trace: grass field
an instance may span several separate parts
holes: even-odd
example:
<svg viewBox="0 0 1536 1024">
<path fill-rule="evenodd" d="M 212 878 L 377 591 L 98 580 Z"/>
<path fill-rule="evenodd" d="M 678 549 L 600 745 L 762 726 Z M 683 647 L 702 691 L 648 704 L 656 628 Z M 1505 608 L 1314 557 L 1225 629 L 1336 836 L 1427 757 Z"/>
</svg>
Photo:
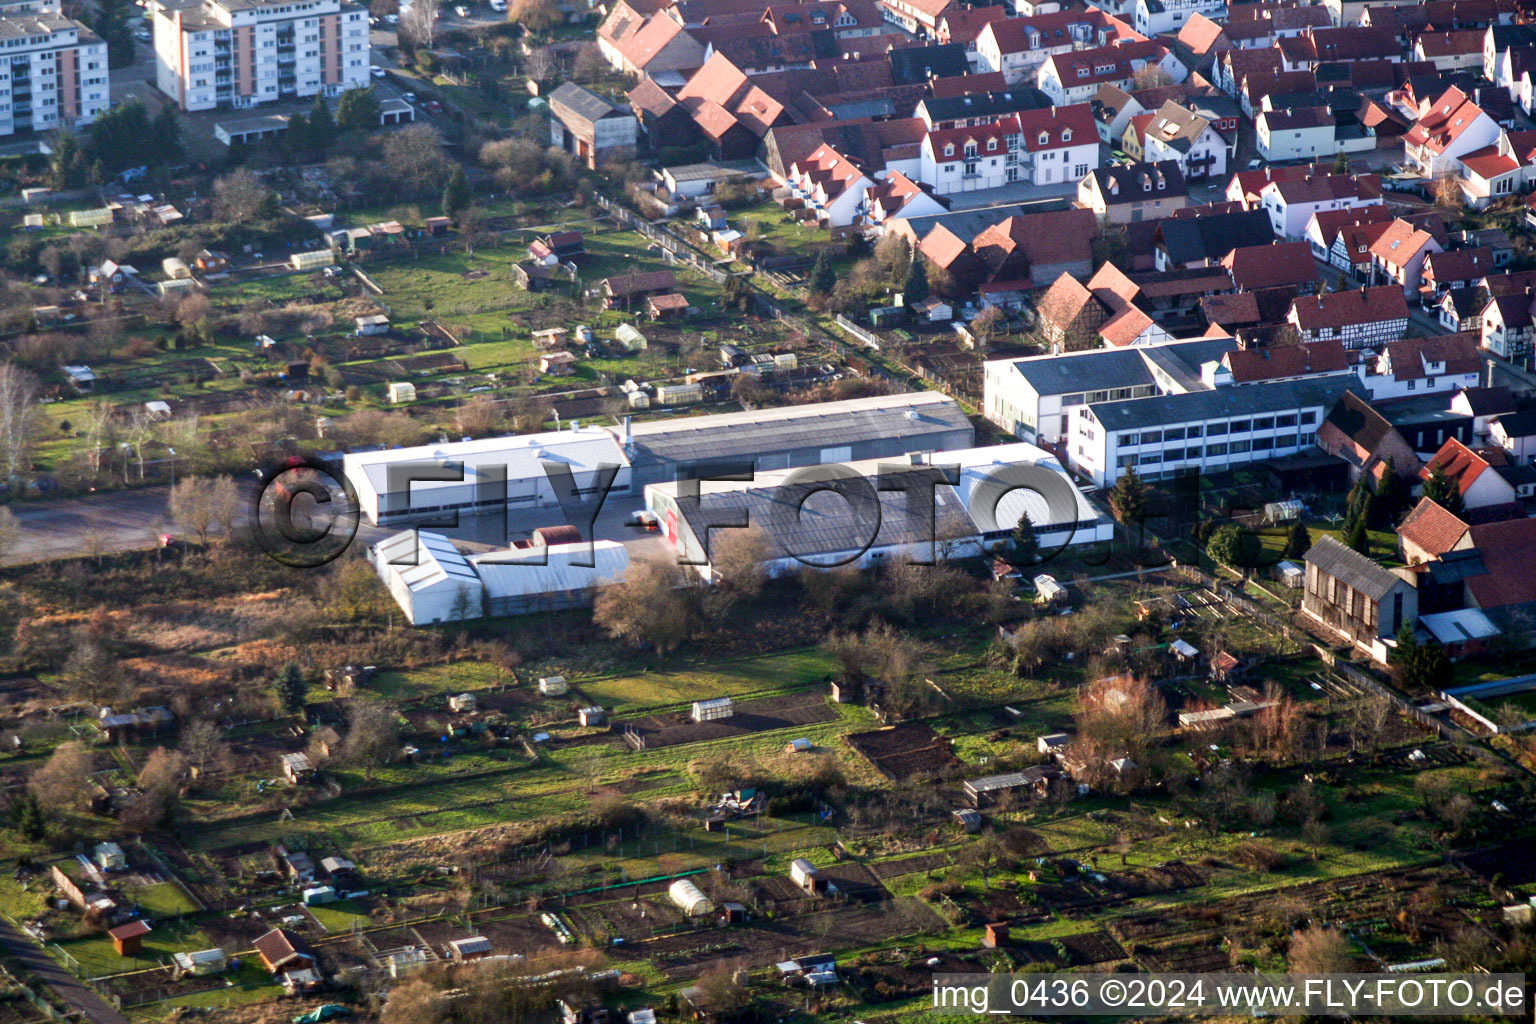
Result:
<svg viewBox="0 0 1536 1024">
<path fill-rule="evenodd" d="M 134 895 L 145 915 L 152 918 L 194 913 L 199 909 L 178 882 L 172 880 L 149 886 L 135 892 Z"/>
<path fill-rule="evenodd" d="M 835 663 L 824 651 L 812 648 L 729 662 L 718 662 L 705 667 L 681 667 L 650 671 L 639 675 L 570 680 L 573 684 L 603 707 L 627 713 L 640 708 L 675 705 L 715 697 L 800 687 L 818 682 L 835 669 Z"/>
<path fill-rule="evenodd" d="M 489 688 L 511 680 L 507 674 L 493 665 L 481 662 L 461 661 L 448 664 L 436 665 L 415 669 L 389 670 L 378 673 L 367 685 L 359 689 L 359 693 L 369 693 L 391 700 L 409 700 L 441 694 L 445 695 Z"/>
</svg>

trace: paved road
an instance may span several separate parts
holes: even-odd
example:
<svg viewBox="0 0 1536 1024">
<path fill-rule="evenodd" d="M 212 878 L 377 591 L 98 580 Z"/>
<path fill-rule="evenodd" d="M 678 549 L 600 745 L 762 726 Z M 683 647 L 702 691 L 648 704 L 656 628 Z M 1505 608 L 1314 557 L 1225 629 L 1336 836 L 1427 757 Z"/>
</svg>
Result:
<svg viewBox="0 0 1536 1024">
<path fill-rule="evenodd" d="M 34 941 L 4 920 L 0 920 L 0 948 L 15 957 L 25 969 L 43 981 L 61 1001 L 84 1014 L 94 1024 L 129 1024 L 129 1020 L 101 998 L 91 989 L 71 975 L 44 953 Z"/>
<path fill-rule="evenodd" d="M 19 536 L 0 564 L 20 564 L 59 559 L 155 548 L 162 533 L 175 533 L 168 510 L 169 487 L 158 486 L 9 505 L 19 524 Z M 564 524 L 566 516 L 557 508 L 509 512 L 506 517 L 465 517 L 458 529 L 427 528 L 479 546 L 483 549 L 505 547 L 509 540 L 526 537 L 534 528 Z M 623 541 L 630 549 L 631 559 L 661 554 L 666 550 L 659 534 L 643 532 L 630 525 L 629 514 L 643 504 L 638 495 L 618 494 L 609 496 L 594 527 L 595 539 Z M 371 545 L 394 533 L 396 529 L 373 527 L 364 522 L 360 525 L 352 546 Z M 253 483 L 242 482 L 245 492 L 235 529 L 249 530 L 247 511 Z"/>
</svg>

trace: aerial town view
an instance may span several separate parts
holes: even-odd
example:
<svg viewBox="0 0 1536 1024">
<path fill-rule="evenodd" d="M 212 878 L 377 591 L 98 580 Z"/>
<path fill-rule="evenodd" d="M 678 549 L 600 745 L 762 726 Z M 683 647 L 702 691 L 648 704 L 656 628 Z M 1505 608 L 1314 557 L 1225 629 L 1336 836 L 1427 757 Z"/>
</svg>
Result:
<svg viewBox="0 0 1536 1024">
<path fill-rule="evenodd" d="M 1531 1020 L 1536 960 L 1536 0 L 0 0 L 0 1024 L 926 1024 L 941 1018 Z"/>
</svg>

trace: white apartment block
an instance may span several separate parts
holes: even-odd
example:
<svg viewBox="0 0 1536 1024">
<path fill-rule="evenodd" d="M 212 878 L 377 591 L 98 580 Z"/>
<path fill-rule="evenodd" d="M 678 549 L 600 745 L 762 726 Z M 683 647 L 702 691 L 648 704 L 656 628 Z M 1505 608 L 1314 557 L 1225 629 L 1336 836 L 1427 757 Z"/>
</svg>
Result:
<svg viewBox="0 0 1536 1024">
<path fill-rule="evenodd" d="M 260 103 L 323 93 L 328 96 L 370 85 L 369 22 L 366 8 L 338 0 L 161 0 L 152 7 L 158 88 L 186 111 L 250 107 Z"/>
<path fill-rule="evenodd" d="M 80 23 L 54 12 L 16 13 L 12 6 L 0 18 L 0 137 L 28 131 L 49 131 L 68 125 L 87 125 L 110 105 L 106 44 Z"/>
<path fill-rule="evenodd" d="M 1212 473 L 1312 449 L 1319 425 L 1353 378 L 1342 373 L 1328 378 L 1278 381 L 1252 385 L 1080 405 L 1070 417 L 1066 456 L 1072 469 L 1102 487 L 1110 486 L 1126 469 L 1134 467 L 1142 477 L 1155 478 L 1186 471 Z"/>
</svg>

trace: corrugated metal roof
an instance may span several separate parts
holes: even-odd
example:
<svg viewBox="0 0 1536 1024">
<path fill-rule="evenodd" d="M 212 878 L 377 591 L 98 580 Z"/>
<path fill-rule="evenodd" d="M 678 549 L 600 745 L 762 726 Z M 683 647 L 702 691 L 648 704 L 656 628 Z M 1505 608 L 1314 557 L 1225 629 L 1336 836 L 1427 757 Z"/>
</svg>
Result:
<svg viewBox="0 0 1536 1024">
<path fill-rule="evenodd" d="M 634 465 L 741 458 L 825 446 L 844 446 L 872 440 L 939 434 L 971 428 L 969 420 L 955 401 L 934 391 L 705 416 L 635 423 L 630 431 L 635 447 L 632 457 Z"/>
<path fill-rule="evenodd" d="M 377 562 L 389 565 L 390 571 L 398 574 L 407 587 L 414 593 L 447 581 L 478 583 L 478 578 L 473 568 L 447 537 L 432 532 L 407 530 L 390 537 L 376 545 L 374 549 Z"/>
<path fill-rule="evenodd" d="M 584 590 L 621 575 L 629 564 L 628 552 L 624 544 L 614 541 L 595 541 L 590 546 L 592 566 L 583 566 L 575 563 L 588 560 L 589 545 L 585 543 L 557 544 L 531 551 L 507 550 L 473 556 L 469 561 L 472 572 L 477 572 L 490 599 L 517 597 Z"/>
<path fill-rule="evenodd" d="M 361 475 L 376 493 L 387 493 L 387 466 L 410 462 L 446 463 L 459 462 L 465 465 L 464 482 L 417 481 L 410 486 L 414 503 L 426 505 L 432 502 L 414 500 L 435 489 L 463 487 L 476 482 L 480 466 L 505 466 L 508 480 L 543 479 L 542 460 L 569 464 L 578 474 L 592 471 L 600 463 L 622 466 L 630 464 L 611 432 L 601 427 L 584 427 L 578 430 L 552 431 L 361 453 L 346 454 L 343 461 L 345 473 L 356 482 Z"/>
</svg>

